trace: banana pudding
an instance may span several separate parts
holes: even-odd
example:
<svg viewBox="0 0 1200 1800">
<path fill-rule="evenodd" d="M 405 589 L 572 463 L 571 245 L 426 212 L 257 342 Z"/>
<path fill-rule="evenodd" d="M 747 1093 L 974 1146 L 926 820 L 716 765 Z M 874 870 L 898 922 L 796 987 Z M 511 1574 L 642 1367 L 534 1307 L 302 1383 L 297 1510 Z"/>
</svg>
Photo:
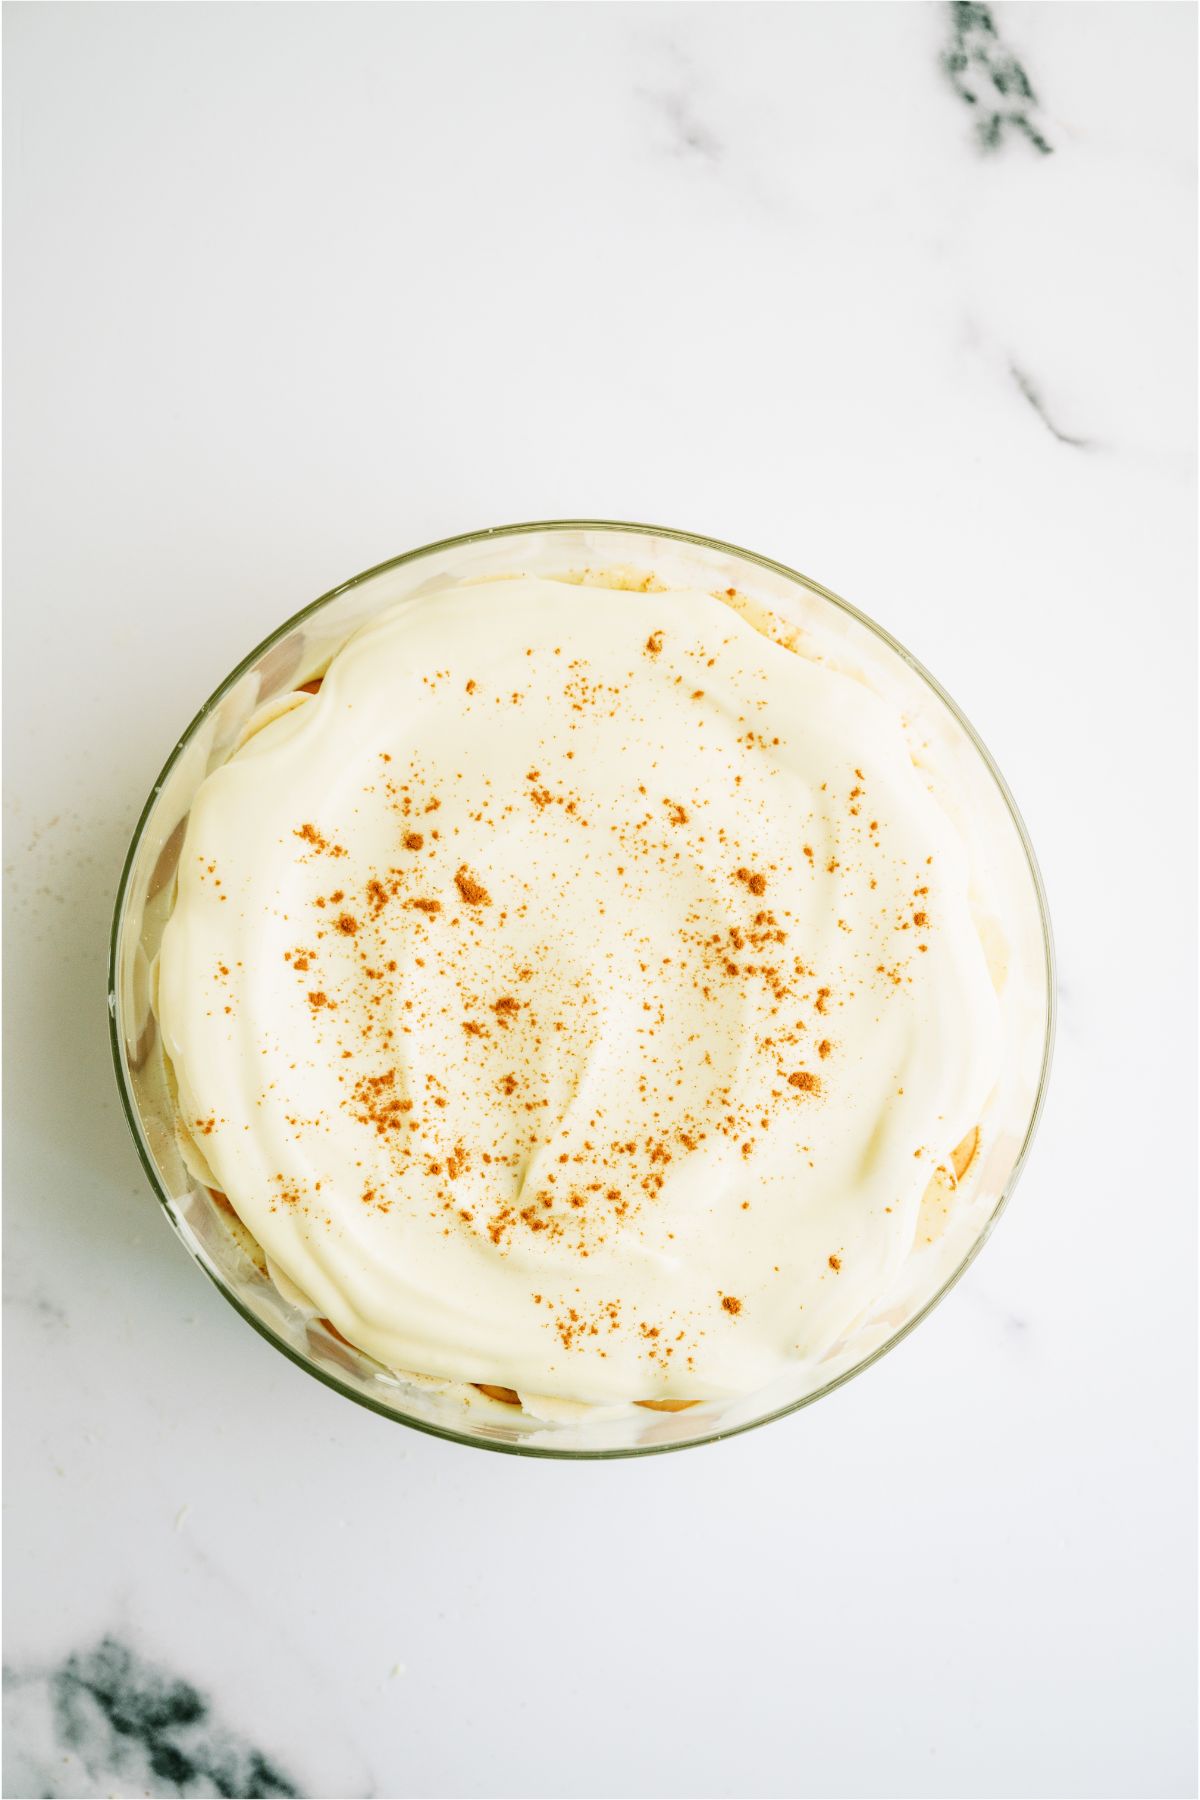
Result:
<svg viewBox="0 0 1200 1800">
<path fill-rule="evenodd" d="M 320 676 L 262 714 L 194 796 L 157 968 L 156 1009 L 190 1165 L 232 1208 L 282 1292 L 386 1368 L 475 1385 L 493 1399 L 673 1408 L 761 1389 L 799 1365 L 816 1365 L 886 1298 L 972 1159 L 1001 1058 L 1000 1008 L 975 910 L 965 843 L 916 763 L 901 713 L 867 685 L 773 634 L 737 594 L 515 578 L 427 591 L 359 629 Z"/>
</svg>

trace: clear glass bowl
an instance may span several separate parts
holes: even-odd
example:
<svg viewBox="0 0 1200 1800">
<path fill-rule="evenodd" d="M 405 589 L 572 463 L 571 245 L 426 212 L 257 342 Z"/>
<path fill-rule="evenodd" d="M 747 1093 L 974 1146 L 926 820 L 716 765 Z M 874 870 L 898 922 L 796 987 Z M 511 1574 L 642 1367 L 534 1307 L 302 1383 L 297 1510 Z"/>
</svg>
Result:
<svg viewBox="0 0 1200 1800">
<path fill-rule="evenodd" d="M 300 1367 L 354 1401 L 418 1429 L 478 1447 L 540 1456 L 595 1457 L 647 1454 L 712 1441 L 787 1415 L 859 1373 L 905 1337 L 959 1278 L 985 1242 L 1022 1168 L 1043 1105 L 1053 1034 L 1053 958 L 1045 897 L 1028 836 L 1001 776 L 962 713 L 908 652 L 846 602 L 793 570 L 723 543 L 654 527 L 588 521 L 506 526 L 426 546 L 357 576 L 296 614 L 239 664 L 200 710 L 169 755 L 137 824 L 119 885 L 111 944 L 109 984 L 112 1048 L 122 1101 L 149 1181 L 188 1251 L 244 1319 Z M 982 1118 L 984 1147 L 957 1192 L 928 1199 L 919 1235 L 929 1240 L 909 1258 L 897 1287 L 831 1351 L 816 1373 L 806 1368 L 758 1393 L 669 1412 L 641 1408 L 581 1409 L 572 1417 L 542 1418 L 469 1387 L 400 1375 L 382 1367 L 283 1297 L 269 1278 L 260 1252 L 229 1207 L 189 1173 L 176 1140 L 174 1103 L 152 1007 L 153 965 L 173 898 L 175 873 L 191 802 L 207 773 L 228 758 L 245 724 L 262 704 L 320 675 L 350 634 L 388 607 L 428 590 L 515 573 L 564 579 L 563 606 L 589 605 L 588 574 L 720 591 L 734 588 L 800 632 L 804 651 L 865 680 L 901 708 L 937 796 L 969 842 L 983 933 L 1000 989 L 1005 1035 L 1003 1072 Z"/>
</svg>

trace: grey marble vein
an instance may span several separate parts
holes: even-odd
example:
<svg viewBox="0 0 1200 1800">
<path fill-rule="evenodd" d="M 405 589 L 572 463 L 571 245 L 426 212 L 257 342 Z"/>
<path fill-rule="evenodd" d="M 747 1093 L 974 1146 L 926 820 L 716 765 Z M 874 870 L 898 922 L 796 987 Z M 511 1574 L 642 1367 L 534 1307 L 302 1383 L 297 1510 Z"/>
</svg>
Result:
<svg viewBox="0 0 1200 1800">
<path fill-rule="evenodd" d="M 974 110 L 976 138 L 984 152 L 998 151 L 1012 134 L 1023 137 L 1039 154 L 1050 155 L 1054 150 L 1037 119 L 1038 100 L 1022 63 L 1003 43 L 988 7 L 975 0 L 950 0 L 950 43 L 941 55 L 941 65 L 959 98 Z"/>
<path fill-rule="evenodd" d="M 970 1303 L 974 1305 L 976 1311 L 1001 1328 L 1007 1339 L 1015 1344 L 1030 1343 L 1030 1319 L 999 1298 L 977 1279 L 969 1287 Z"/>
<path fill-rule="evenodd" d="M 68 1330 L 70 1322 L 66 1310 L 38 1287 L 23 1291 L 6 1288 L 3 1299 L 4 1310 L 21 1309 L 32 1317 L 45 1333 L 54 1334 Z"/>
<path fill-rule="evenodd" d="M 1016 363 L 1010 363 L 1009 368 L 1013 380 L 1018 390 L 1045 427 L 1058 442 L 1066 446 L 1079 449 L 1090 449 L 1094 447 L 1091 440 L 1064 431 L 1052 418 L 1038 389 L 1030 377 Z"/>
<path fill-rule="evenodd" d="M 644 77 L 634 86 L 634 93 L 661 130 L 661 152 L 676 160 L 714 169 L 725 159 L 727 147 L 723 137 L 707 120 L 700 98 L 701 78 L 690 51 L 672 35 L 657 35 L 637 40 L 633 50 Z M 659 63 L 662 75 L 652 82 L 644 79 L 651 62 Z"/>
<path fill-rule="evenodd" d="M 214 1717 L 211 1702 L 191 1684 L 138 1656 L 128 1645 L 108 1635 L 89 1650 L 71 1654 L 51 1669 L 4 1669 L 5 1754 L 4 1791 L 8 1796 L 39 1794 L 53 1800 L 117 1791 L 158 1796 L 223 1796 L 238 1800 L 280 1797 L 296 1800 L 302 1790 L 264 1753 Z"/>
<path fill-rule="evenodd" d="M 696 158 L 713 164 L 720 160 L 724 146 L 716 134 L 698 115 L 687 92 L 682 89 L 672 91 L 643 92 L 644 98 L 657 109 L 667 128 L 673 153 L 682 158 Z"/>
</svg>

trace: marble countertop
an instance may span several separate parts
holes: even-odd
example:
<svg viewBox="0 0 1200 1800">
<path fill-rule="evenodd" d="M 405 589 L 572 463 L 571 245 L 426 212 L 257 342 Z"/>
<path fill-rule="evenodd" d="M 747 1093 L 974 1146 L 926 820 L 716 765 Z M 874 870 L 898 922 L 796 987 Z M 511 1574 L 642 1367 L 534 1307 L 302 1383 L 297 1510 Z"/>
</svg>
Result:
<svg viewBox="0 0 1200 1800">
<path fill-rule="evenodd" d="M 1194 9 L 1180 4 L 1069 5 L 13 7 L 6 18 L 7 637 L 6 1795 L 1180 1796 L 1195 1791 L 1193 848 Z M 894 1356 L 813 1409 L 747 1438 L 649 1462 L 570 1466 L 484 1456 L 406 1432 L 322 1389 L 253 1335 L 188 1261 L 142 1180 L 109 1069 L 104 967 L 114 883 L 142 799 L 176 733 L 231 665 L 281 618 L 346 576 L 405 548 L 481 524 L 580 514 L 674 524 L 747 544 L 824 580 L 895 631 L 959 699 L 1006 771 L 1042 856 L 1062 972 L 1057 1063 L 1040 1139 L 1007 1218 L 958 1291 Z"/>
</svg>

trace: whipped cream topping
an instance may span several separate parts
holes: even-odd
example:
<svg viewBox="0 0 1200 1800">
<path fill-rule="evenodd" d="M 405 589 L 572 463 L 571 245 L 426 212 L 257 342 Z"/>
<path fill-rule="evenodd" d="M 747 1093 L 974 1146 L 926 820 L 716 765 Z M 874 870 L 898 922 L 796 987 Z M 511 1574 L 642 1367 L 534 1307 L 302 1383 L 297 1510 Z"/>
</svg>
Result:
<svg viewBox="0 0 1200 1800">
<path fill-rule="evenodd" d="M 186 1127 L 275 1272 L 352 1342 L 389 1367 L 571 1400 L 695 1399 L 747 1392 L 824 1355 L 885 1297 L 914 1248 L 923 1193 L 982 1111 L 998 1069 L 999 1009 L 968 900 L 969 873 L 960 840 L 916 767 L 899 717 L 865 685 L 772 641 L 721 599 L 698 591 L 626 592 L 520 578 L 412 598 L 357 634 L 334 659 L 318 692 L 271 719 L 197 793 L 160 956 L 157 1009 Z"/>
</svg>

